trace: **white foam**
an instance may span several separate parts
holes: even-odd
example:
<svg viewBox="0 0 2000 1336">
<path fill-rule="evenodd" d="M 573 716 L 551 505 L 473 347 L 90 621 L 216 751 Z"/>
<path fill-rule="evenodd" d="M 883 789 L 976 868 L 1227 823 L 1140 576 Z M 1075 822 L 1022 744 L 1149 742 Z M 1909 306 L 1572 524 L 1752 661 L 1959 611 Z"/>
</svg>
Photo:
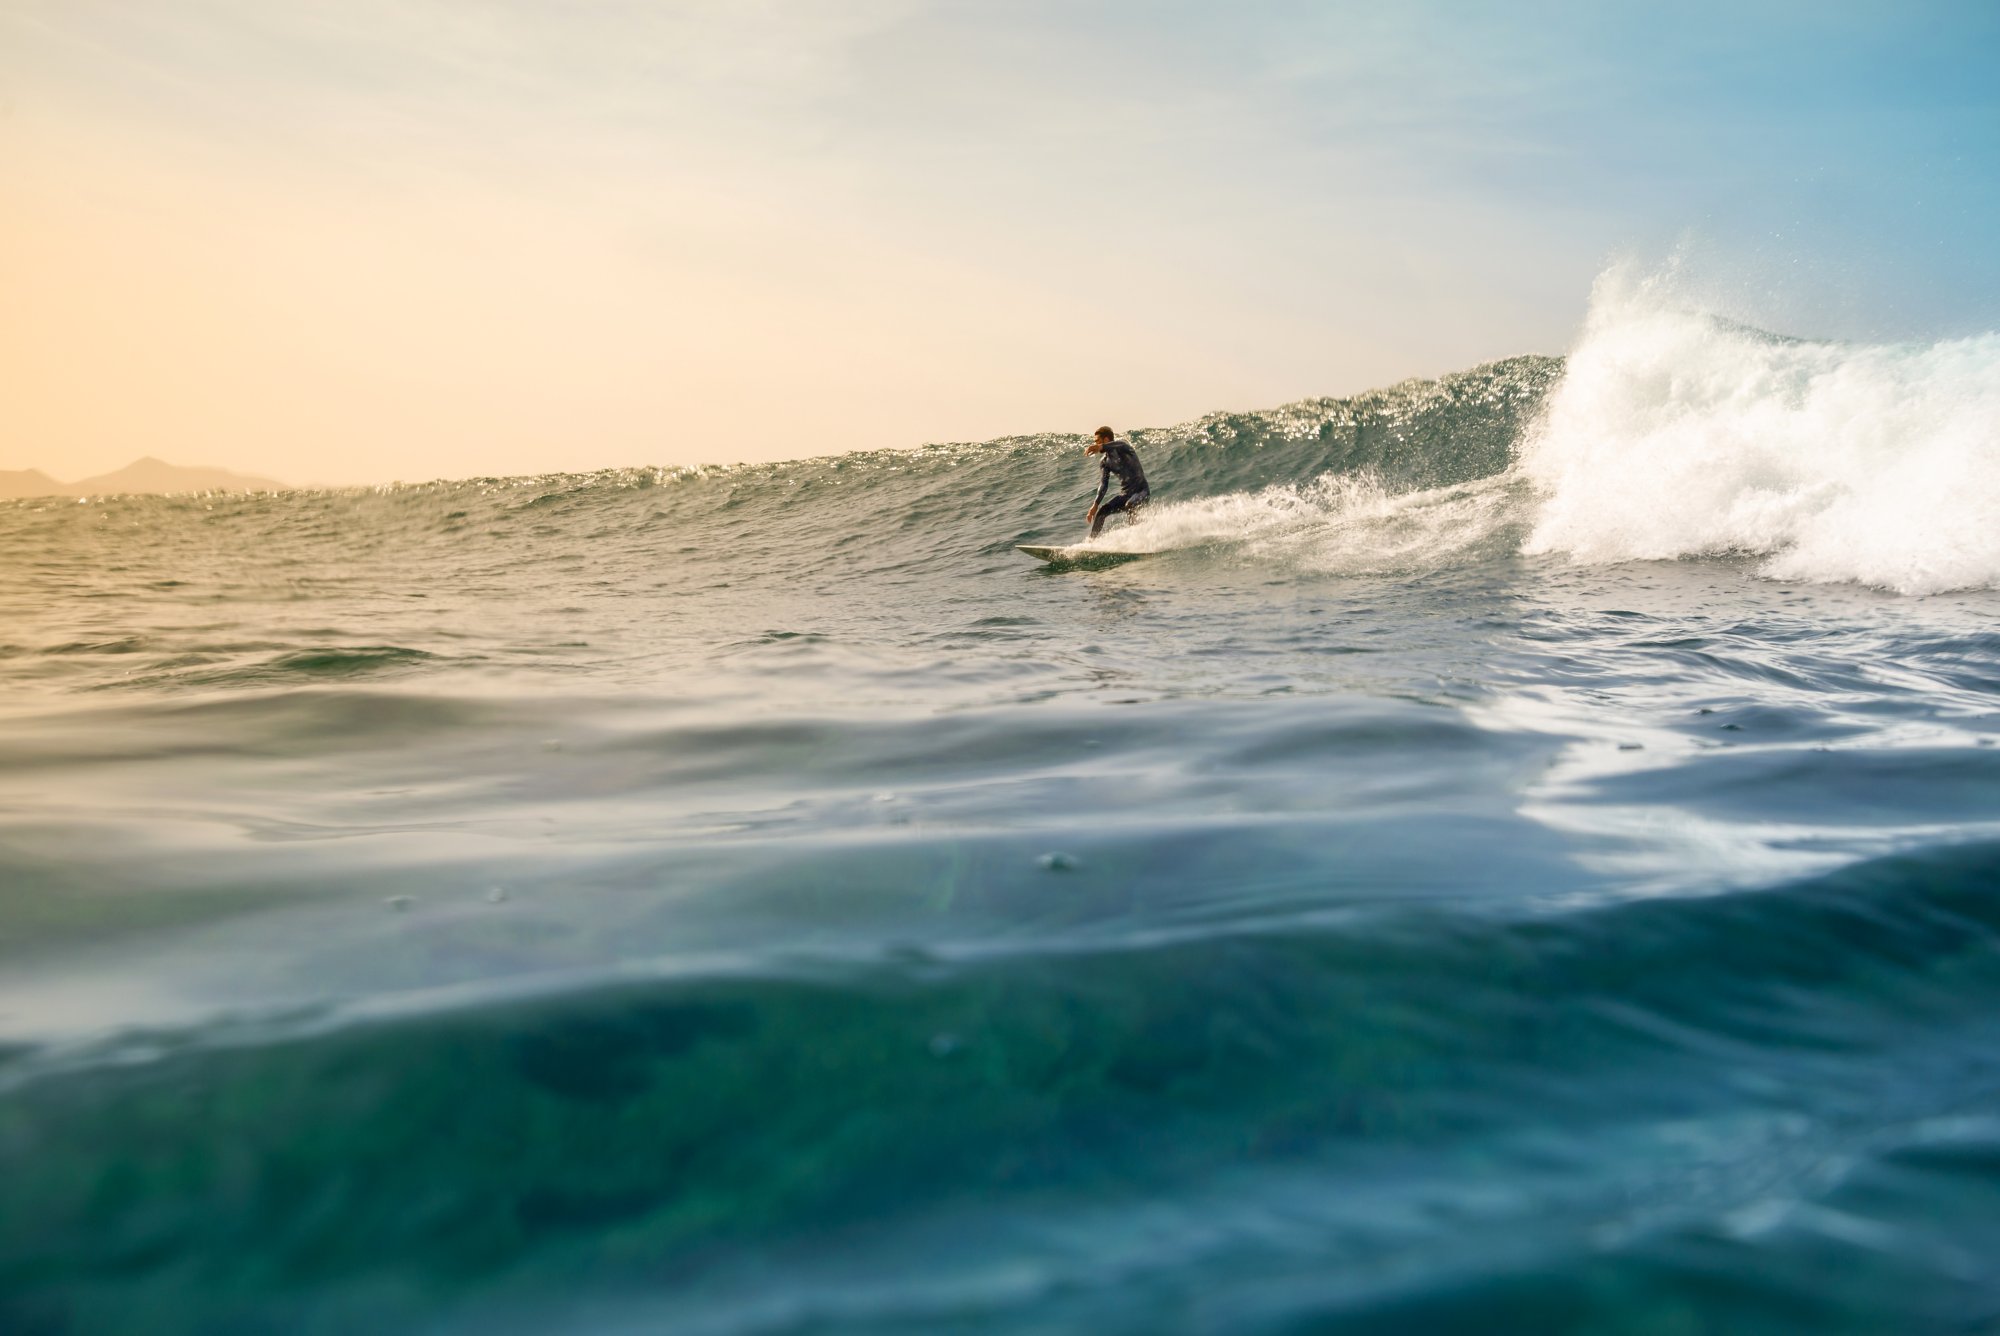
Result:
<svg viewBox="0 0 2000 1336">
<path fill-rule="evenodd" d="M 1510 475 L 1421 492 L 1393 494 L 1371 475 L 1325 474 L 1305 484 L 1288 484 L 1177 503 L 1154 503 L 1140 522 L 1106 531 L 1092 546 L 1106 551 L 1153 552 L 1219 547 L 1255 561 L 1315 571 L 1356 574 L 1417 572 L 1455 563 L 1507 533 L 1521 511 L 1521 487 Z"/>
<path fill-rule="evenodd" d="M 1763 574 L 1807 582 L 1858 582 L 1915 594 L 2000 585 L 2000 334 L 1922 345 L 1862 345 L 1780 340 L 1675 304 L 1666 281 L 1613 271 L 1598 280 L 1585 329 L 1542 421 L 1524 444 L 1518 468 L 1543 496 L 1527 551 L 1562 553 L 1588 563 L 1732 553 L 1764 554 Z"/>
</svg>

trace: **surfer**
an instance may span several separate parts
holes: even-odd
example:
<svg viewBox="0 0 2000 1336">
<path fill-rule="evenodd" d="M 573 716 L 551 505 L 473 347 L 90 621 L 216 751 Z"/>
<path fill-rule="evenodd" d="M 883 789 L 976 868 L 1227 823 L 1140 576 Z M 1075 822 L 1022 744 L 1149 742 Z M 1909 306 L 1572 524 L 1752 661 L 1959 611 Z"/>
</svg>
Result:
<svg viewBox="0 0 2000 1336">
<path fill-rule="evenodd" d="M 1090 524 L 1089 537 L 1096 538 L 1108 517 L 1121 511 L 1133 516 L 1149 499 L 1148 485 L 1135 450 L 1126 442 L 1116 439 L 1111 427 L 1101 426 L 1095 431 L 1093 441 L 1086 449 L 1086 454 L 1100 455 L 1100 487 L 1086 517 Z M 1115 473 L 1119 482 L 1119 492 L 1107 502 L 1104 497 Z"/>
</svg>

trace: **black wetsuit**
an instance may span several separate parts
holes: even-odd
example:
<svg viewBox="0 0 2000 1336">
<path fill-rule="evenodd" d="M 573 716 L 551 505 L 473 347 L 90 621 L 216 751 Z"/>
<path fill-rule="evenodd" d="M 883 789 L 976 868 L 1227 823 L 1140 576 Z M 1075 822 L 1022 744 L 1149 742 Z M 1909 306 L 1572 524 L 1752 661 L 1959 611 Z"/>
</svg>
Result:
<svg viewBox="0 0 2000 1336">
<path fill-rule="evenodd" d="M 1095 537 L 1110 516 L 1121 511 L 1135 512 L 1149 500 L 1148 485 L 1135 450 L 1123 440 L 1114 440 L 1103 447 L 1100 457 L 1101 480 L 1095 504 L 1096 512 L 1091 525 L 1090 536 Z M 1120 491 L 1107 502 L 1104 498 L 1114 474 L 1118 478 Z"/>
</svg>

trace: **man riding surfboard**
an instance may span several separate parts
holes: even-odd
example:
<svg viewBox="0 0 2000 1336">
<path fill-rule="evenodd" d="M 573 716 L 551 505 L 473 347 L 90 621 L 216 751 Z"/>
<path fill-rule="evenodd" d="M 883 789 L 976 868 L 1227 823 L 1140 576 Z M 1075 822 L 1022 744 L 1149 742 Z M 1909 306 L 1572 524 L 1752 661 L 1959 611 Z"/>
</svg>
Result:
<svg viewBox="0 0 2000 1336">
<path fill-rule="evenodd" d="M 1096 430 L 1092 443 L 1086 447 L 1086 454 L 1100 455 L 1100 487 L 1086 517 L 1090 524 L 1089 537 L 1096 538 L 1110 515 L 1122 512 L 1133 515 L 1150 500 L 1148 485 L 1135 450 L 1126 442 L 1118 440 L 1110 427 L 1102 426 Z M 1104 498 L 1115 473 L 1119 482 L 1119 492 L 1108 501 Z"/>
</svg>

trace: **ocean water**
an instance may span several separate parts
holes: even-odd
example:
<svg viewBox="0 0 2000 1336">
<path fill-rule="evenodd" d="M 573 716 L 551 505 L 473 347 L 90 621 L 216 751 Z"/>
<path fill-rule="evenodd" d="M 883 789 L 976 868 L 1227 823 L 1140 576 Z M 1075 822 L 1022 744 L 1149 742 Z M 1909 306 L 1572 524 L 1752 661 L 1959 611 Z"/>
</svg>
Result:
<svg viewBox="0 0 2000 1336">
<path fill-rule="evenodd" d="M 1051 572 L 1013 545 L 1076 540 L 1095 473 L 1078 437 L 1048 436 L 738 468 L 515 478 L 264 496 L 136 497 L 0 505 L 0 1329 L 13 1333 L 1966 1332 L 2000 1327 L 2000 338 L 1879 347 L 1779 339 L 1608 280 L 1568 358 L 1522 357 L 1432 381 L 1131 434 L 1156 484 L 1151 516 L 1100 541 L 1141 561 Z"/>
</svg>

